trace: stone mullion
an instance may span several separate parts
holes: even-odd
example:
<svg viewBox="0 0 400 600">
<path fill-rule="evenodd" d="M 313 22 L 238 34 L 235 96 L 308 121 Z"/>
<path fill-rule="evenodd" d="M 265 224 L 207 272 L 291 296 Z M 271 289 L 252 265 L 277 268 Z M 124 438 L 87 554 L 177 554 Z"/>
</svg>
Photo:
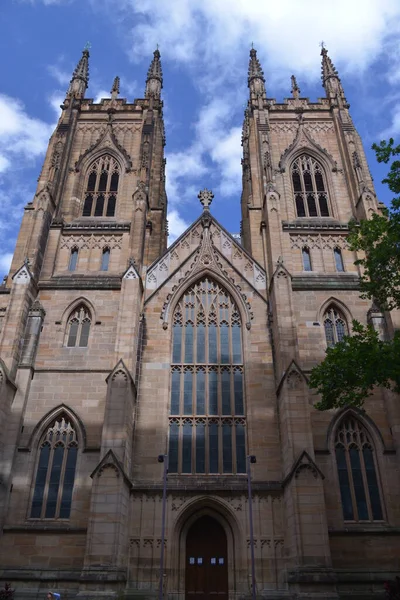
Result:
<svg viewBox="0 0 400 600">
<path fill-rule="evenodd" d="M 368 483 L 366 475 L 366 470 L 364 461 L 363 448 L 360 444 L 359 451 L 361 468 L 361 472 L 363 481 L 365 495 L 366 499 L 368 515 L 370 521 L 374 521 L 371 503 Z M 374 455 L 373 458 L 374 460 Z"/>
<path fill-rule="evenodd" d="M 61 502 L 64 484 L 65 471 L 68 452 L 68 448 L 63 444 L 64 451 L 63 454 L 63 459 L 61 467 L 58 493 L 56 507 L 55 518 L 58 518 L 60 511 Z"/>
<path fill-rule="evenodd" d="M 348 447 L 347 442 L 345 448 L 345 453 L 346 463 L 349 481 L 350 487 L 350 492 L 352 501 L 353 509 L 353 517 L 355 521 L 359 521 L 358 514 L 358 508 L 355 493 L 354 487 L 353 474 L 350 461 L 349 447 Z"/>
</svg>

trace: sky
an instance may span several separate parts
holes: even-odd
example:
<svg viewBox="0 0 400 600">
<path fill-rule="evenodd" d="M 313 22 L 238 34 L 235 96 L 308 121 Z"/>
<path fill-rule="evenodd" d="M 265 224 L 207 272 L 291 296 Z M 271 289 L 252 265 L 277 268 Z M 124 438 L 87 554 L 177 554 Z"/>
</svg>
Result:
<svg viewBox="0 0 400 600">
<path fill-rule="evenodd" d="M 341 78 L 353 120 L 363 140 L 379 199 L 387 203 L 392 199 L 389 190 L 380 183 L 387 170 L 386 165 L 377 165 L 371 143 L 393 136 L 399 143 L 400 130 L 400 0 L 337 0 L 331 3 L 315 0 L 158 0 L 2 0 L 0 19 L 0 54 L 3 58 L 0 95 L 0 280 L 8 271 L 25 204 L 33 199 L 49 137 L 54 129 L 71 75 L 86 43 L 90 42 L 90 79 L 86 98 L 107 98 L 116 74 L 121 78 L 120 95 L 129 101 L 143 97 L 147 70 L 157 43 L 160 49 L 164 79 L 163 96 L 166 132 L 167 184 L 170 243 L 202 212 L 196 195 L 204 186 L 214 191 L 212 214 L 232 233 L 239 232 L 241 181 L 241 131 L 244 109 L 248 99 L 247 76 L 249 50 L 253 42 L 264 70 L 268 97 L 281 102 L 290 95 L 290 75 L 295 75 L 303 96 L 313 101 L 324 95 L 320 75 L 320 42 L 324 41 Z"/>
</svg>

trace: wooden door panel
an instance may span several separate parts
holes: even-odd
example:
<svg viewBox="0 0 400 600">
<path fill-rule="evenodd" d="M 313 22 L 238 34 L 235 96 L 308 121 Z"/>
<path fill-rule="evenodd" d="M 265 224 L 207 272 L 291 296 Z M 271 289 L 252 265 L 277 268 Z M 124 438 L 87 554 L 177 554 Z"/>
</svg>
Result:
<svg viewBox="0 0 400 600">
<path fill-rule="evenodd" d="M 197 520 L 189 530 L 186 542 L 186 570 L 185 574 L 186 590 L 186 599 L 199 600 L 227 600 L 228 596 L 227 544 L 226 535 L 221 525 L 213 518 L 205 516 Z"/>
</svg>

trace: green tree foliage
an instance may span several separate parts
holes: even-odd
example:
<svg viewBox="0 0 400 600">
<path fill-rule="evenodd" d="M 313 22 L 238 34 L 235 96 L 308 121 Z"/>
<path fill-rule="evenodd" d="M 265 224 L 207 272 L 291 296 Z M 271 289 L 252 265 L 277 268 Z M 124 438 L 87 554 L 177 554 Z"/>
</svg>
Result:
<svg viewBox="0 0 400 600">
<path fill-rule="evenodd" d="M 377 385 L 400 392 L 400 332 L 396 332 L 393 339 L 383 341 L 379 339 L 378 334 L 371 326 L 364 326 L 353 320 L 353 333 L 332 348 L 328 348 L 323 362 L 312 370 L 310 378 L 310 387 L 321 395 L 321 400 L 314 406 L 321 410 L 346 406 L 362 406 L 364 401 Z M 350 223 L 349 245 L 352 250 L 362 253 L 364 257 L 355 262 L 363 268 L 363 274 L 360 281 L 361 297 L 371 299 L 384 311 L 400 308 L 400 195 L 391 200 L 391 208 L 383 215 L 374 214 L 371 219 Z M 400 160 L 392 159 L 400 154 L 400 145 L 395 146 L 393 139 L 373 145 L 378 161 L 386 163 L 392 161 L 388 175 L 383 181 L 394 194 L 400 194 Z"/>
<path fill-rule="evenodd" d="M 15 590 L 11 588 L 10 584 L 6 583 L 3 589 L 0 589 L 0 600 L 13 600 L 14 598 L 14 592 Z"/>
</svg>

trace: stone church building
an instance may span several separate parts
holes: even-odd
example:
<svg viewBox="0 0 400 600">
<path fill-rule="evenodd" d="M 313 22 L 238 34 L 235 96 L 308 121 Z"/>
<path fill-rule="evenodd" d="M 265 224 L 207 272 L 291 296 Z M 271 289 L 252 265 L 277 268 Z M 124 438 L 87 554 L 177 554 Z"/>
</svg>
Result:
<svg viewBox="0 0 400 600">
<path fill-rule="evenodd" d="M 171 600 L 250 599 L 254 582 L 257 598 L 369 599 L 382 597 L 383 583 L 400 572 L 400 400 L 381 388 L 366 403 L 366 412 L 350 410 L 318 412 L 306 381 L 311 368 L 324 358 L 325 349 L 351 333 L 352 319 L 372 323 L 385 336 L 400 326 L 398 315 L 383 315 L 358 295 L 359 270 L 345 240 L 350 218 L 365 219 L 380 210 L 360 138 L 354 126 L 340 78 L 325 48 L 321 49 L 324 96 L 314 103 L 303 97 L 293 76 L 291 97 L 281 103 L 267 97 L 264 75 L 255 50 L 251 49 L 248 75 L 249 99 L 243 123 L 243 173 L 241 237 L 231 235 L 212 215 L 212 192 L 200 191 L 199 218 L 168 248 L 161 62 L 157 49 L 148 72 L 144 97 L 131 102 L 119 97 L 119 79 L 115 78 L 110 97 L 97 104 L 87 97 L 89 51 L 85 49 L 71 79 L 57 127 L 52 135 L 35 195 L 25 211 L 9 275 L 0 287 L 0 579 L 16 589 L 16 600 L 44 598 L 48 588 L 60 593 L 63 599 L 154 598 L 158 596 L 162 544 L 163 468 L 158 455 L 168 461 L 162 596 Z M 252 484 L 253 545 L 249 526 L 248 466 Z"/>
</svg>

